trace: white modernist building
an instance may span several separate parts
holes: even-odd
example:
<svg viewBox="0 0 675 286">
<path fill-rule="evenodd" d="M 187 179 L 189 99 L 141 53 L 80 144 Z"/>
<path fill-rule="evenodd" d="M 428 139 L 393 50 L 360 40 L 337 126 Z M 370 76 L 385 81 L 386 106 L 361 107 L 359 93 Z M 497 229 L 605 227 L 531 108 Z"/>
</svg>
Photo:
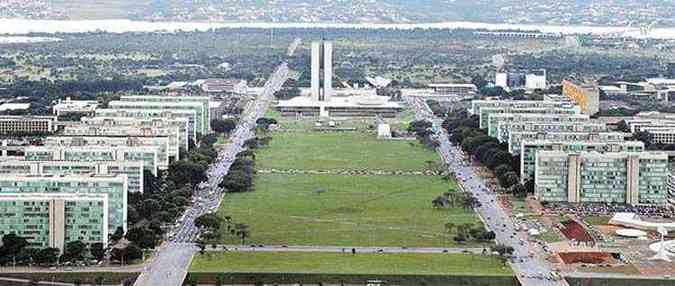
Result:
<svg viewBox="0 0 675 286">
<path fill-rule="evenodd" d="M 332 93 L 333 62 L 332 58 L 333 48 L 332 42 L 324 41 L 320 41 L 311 43 L 311 83 L 312 99 L 316 101 L 329 101 L 331 97 Z M 323 70 L 323 78 L 321 78 L 321 73 Z"/>
<path fill-rule="evenodd" d="M 341 117 L 370 117 L 374 116 L 385 117 L 393 117 L 403 110 L 403 106 L 400 102 L 390 101 L 388 96 L 378 96 L 374 90 L 348 88 L 339 90 L 333 90 L 332 85 L 333 70 L 332 63 L 333 46 L 331 42 L 312 42 L 311 49 L 311 86 L 308 92 L 301 90 L 302 94 L 289 100 L 280 100 L 275 107 L 283 116 L 304 117 L 326 117 L 330 116 Z"/>
</svg>

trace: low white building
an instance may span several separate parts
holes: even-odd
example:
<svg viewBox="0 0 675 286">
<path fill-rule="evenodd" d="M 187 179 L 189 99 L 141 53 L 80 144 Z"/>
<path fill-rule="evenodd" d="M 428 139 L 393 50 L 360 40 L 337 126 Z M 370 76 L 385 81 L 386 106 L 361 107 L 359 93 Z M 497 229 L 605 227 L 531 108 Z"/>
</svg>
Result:
<svg viewBox="0 0 675 286">
<path fill-rule="evenodd" d="M 71 114 L 93 115 L 98 107 L 99 103 L 94 100 L 73 100 L 69 97 L 64 100 L 58 100 L 56 104 L 52 108 L 53 115 L 60 116 Z"/>
</svg>

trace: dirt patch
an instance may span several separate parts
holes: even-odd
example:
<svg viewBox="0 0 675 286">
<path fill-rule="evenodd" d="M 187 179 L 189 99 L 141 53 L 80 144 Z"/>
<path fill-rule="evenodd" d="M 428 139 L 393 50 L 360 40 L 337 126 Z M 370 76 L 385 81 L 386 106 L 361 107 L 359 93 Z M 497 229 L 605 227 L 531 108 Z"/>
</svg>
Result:
<svg viewBox="0 0 675 286">
<path fill-rule="evenodd" d="M 601 252 L 567 252 L 563 253 L 559 253 L 560 257 L 565 264 L 574 264 L 578 263 L 591 264 L 605 264 L 614 263 L 615 261 L 609 253 Z"/>
<path fill-rule="evenodd" d="M 592 242 L 594 241 L 592 237 L 586 230 L 582 225 L 573 220 L 569 220 L 562 223 L 563 227 L 561 231 L 567 238 L 571 240 L 573 239 L 579 242 Z"/>
</svg>

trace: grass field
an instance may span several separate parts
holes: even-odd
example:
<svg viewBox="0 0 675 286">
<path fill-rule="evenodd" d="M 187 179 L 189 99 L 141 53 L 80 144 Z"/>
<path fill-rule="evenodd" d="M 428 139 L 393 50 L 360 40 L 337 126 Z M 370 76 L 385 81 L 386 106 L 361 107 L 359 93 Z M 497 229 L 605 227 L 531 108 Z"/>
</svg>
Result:
<svg viewBox="0 0 675 286">
<path fill-rule="evenodd" d="M 290 168 L 312 170 L 345 169 L 411 170 L 422 171 L 426 165 L 425 161 L 439 162 L 440 160 L 437 154 L 425 149 L 417 141 L 388 141 L 378 140 L 374 134 L 370 134 L 354 132 L 340 133 L 282 132 L 274 135 L 269 146 L 258 151 L 256 160 L 258 168 L 263 169 L 271 168 L 284 169 Z"/>
<path fill-rule="evenodd" d="M 396 274 L 403 275 L 408 274 L 425 275 L 462 274 L 485 275 L 512 275 L 511 268 L 503 266 L 501 262 L 494 257 L 457 254 L 358 254 L 353 256 L 349 254 L 335 253 L 253 252 L 218 252 L 195 256 L 189 272 L 242 272 L 253 273 L 257 272 L 272 273 L 296 273 L 367 274 Z"/>
<path fill-rule="evenodd" d="M 473 212 L 460 208 L 439 210 L 431 208 L 431 200 L 446 191 L 452 186 L 437 177 L 409 176 L 362 176 L 258 174 L 255 180 L 255 192 L 228 194 L 222 203 L 219 212 L 220 217 L 231 216 L 235 223 L 249 224 L 251 233 L 250 242 L 264 244 L 308 245 L 443 247 L 456 245 L 451 238 L 454 234 L 445 232 L 444 223 L 451 222 L 457 225 L 465 223 L 481 224 Z M 223 226 L 222 240 L 226 243 L 240 243 L 236 237 L 226 234 Z"/>
<path fill-rule="evenodd" d="M 609 221 L 611 218 L 607 216 L 588 216 L 583 219 L 583 220 L 590 225 L 605 225 L 609 223 Z"/>
</svg>

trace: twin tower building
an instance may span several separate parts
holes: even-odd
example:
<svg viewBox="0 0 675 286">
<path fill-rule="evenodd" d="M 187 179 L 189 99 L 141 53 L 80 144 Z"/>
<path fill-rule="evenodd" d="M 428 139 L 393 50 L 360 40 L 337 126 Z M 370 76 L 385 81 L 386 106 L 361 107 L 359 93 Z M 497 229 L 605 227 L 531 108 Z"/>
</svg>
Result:
<svg viewBox="0 0 675 286">
<path fill-rule="evenodd" d="M 333 62 L 333 46 L 332 42 L 326 41 L 320 41 L 311 43 L 311 92 L 312 100 L 317 101 L 330 101 L 332 94 Z M 321 76 L 323 73 L 323 79 Z"/>
</svg>

